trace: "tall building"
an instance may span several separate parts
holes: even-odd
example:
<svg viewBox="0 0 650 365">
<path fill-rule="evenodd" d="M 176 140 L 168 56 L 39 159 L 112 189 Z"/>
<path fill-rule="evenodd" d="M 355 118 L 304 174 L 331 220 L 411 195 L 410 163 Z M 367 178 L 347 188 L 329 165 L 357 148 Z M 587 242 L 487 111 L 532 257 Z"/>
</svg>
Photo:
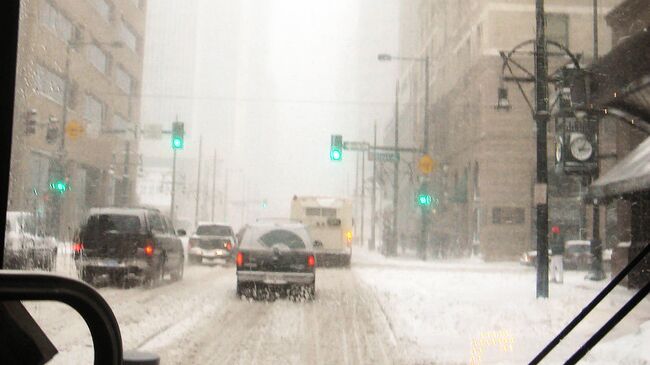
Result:
<svg viewBox="0 0 650 365">
<path fill-rule="evenodd" d="M 132 204 L 136 202 L 134 191 L 137 167 L 138 146 L 136 136 L 140 122 L 140 89 L 143 65 L 146 0 L 98 0 L 86 1 L 26 0 L 21 2 L 21 18 L 18 55 L 18 63 L 12 160 L 12 172 L 9 209 L 35 211 L 45 218 L 48 233 L 68 238 L 86 210 L 92 206 Z M 61 194 L 49 188 L 50 184 L 58 180 L 67 182 L 67 191 Z M 33 131 L 28 127 L 30 119 L 36 122 Z"/>
<path fill-rule="evenodd" d="M 430 188 L 440 200 L 440 205 L 431 210 L 430 245 L 449 255 L 479 252 L 487 259 L 512 259 L 534 246 L 535 224 L 534 186 L 536 167 L 536 136 L 530 108 L 515 84 L 505 84 L 501 81 L 503 61 L 499 52 L 512 50 L 518 44 L 535 38 L 535 1 L 471 0 L 452 1 L 434 0 L 402 3 L 400 23 L 400 56 L 430 57 L 430 79 L 425 82 L 423 67 L 417 63 L 403 63 L 400 72 L 400 143 L 423 146 L 424 90 L 428 86 L 430 94 L 429 112 L 430 154 L 438 163 L 438 169 L 433 173 Z M 578 1 L 546 0 L 546 38 L 564 46 L 581 59 L 581 63 L 588 64 L 593 53 L 593 1 Z M 578 178 L 556 175 L 553 168 L 555 150 L 552 121 L 548 140 L 549 164 L 549 207 L 554 224 L 562 226 L 568 238 L 584 237 L 586 229 L 579 198 L 584 185 Z M 404 217 L 401 227 L 407 232 L 416 232 L 419 213 L 414 200 L 418 175 L 402 173 L 400 217 Z M 604 16 L 619 0 L 600 0 L 600 24 L 599 49 L 605 53 L 611 46 L 611 31 L 606 27 Z M 549 71 L 553 72 L 569 62 L 563 51 L 550 45 Z M 495 109 L 499 87 L 509 88 L 510 111 L 505 112 Z M 532 44 L 516 55 L 520 64 L 533 72 Z M 534 99 L 532 82 L 521 85 L 529 101 Z M 415 164 L 417 156 L 406 163 Z"/>
</svg>

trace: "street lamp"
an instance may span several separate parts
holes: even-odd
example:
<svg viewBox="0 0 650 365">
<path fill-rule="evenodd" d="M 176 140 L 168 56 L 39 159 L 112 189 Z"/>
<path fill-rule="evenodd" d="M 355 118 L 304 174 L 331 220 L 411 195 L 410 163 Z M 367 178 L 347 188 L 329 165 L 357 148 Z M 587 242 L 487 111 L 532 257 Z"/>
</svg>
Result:
<svg viewBox="0 0 650 365">
<path fill-rule="evenodd" d="M 395 60 L 400 61 L 420 62 L 424 63 L 425 73 L 425 80 L 424 84 L 425 92 L 424 119 L 424 128 L 423 151 L 426 156 L 429 152 L 429 80 L 429 59 L 428 55 L 424 57 L 411 57 L 393 56 L 389 54 L 378 54 L 377 59 L 381 62 L 387 62 Z M 422 215 L 421 230 L 421 239 L 420 246 L 422 259 L 426 259 L 426 246 L 428 218 L 428 210 L 423 206 L 421 210 Z M 396 178 L 395 189 L 397 189 L 397 184 L 398 162 L 395 162 L 395 172 Z M 397 120 L 398 110 L 396 110 L 396 129 L 395 134 L 397 141 L 398 128 Z M 395 201 L 395 220 L 396 222 L 397 210 L 397 204 Z M 427 176 L 423 179 L 426 183 Z M 395 105 L 397 109 L 399 108 L 399 105 Z M 396 228 L 396 223 L 394 223 L 394 228 Z M 394 232 L 395 236 L 398 232 Z M 396 140 L 396 149 L 397 147 L 397 142 Z"/>
</svg>

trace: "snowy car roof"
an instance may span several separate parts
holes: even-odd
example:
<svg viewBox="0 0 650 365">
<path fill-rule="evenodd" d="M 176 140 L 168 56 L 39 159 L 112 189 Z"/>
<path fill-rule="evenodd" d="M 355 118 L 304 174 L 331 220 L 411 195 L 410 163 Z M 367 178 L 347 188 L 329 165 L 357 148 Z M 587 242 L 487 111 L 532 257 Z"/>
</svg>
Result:
<svg viewBox="0 0 650 365">
<path fill-rule="evenodd" d="M 160 212 L 156 209 L 152 208 L 145 208 L 139 207 L 135 208 L 115 207 L 99 207 L 95 208 L 90 208 L 88 215 L 99 214 L 108 214 L 131 215 L 138 215 L 146 211 L 153 211 Z"/>
<path fill-rule="evenodd" d="M 231 227 L 231 225 L 229 223 L 221 222 L 201 221 L 200 220 L 197 224 L 197 228 L 198 226 L 213 225 L 226 226 Z"/>
</svg>

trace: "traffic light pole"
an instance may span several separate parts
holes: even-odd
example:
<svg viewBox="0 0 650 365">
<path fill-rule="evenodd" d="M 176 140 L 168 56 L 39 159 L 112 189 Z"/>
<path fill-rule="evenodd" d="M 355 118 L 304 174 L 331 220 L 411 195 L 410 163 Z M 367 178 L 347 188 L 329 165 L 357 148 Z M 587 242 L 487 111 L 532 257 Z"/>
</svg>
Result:
<svg viewBox="0 0 650 365">
<path fill-rule="evenodd" d="M 171 197 L 170 217 L 173 223 L 175 222 L 175 195 L 176 173 L 176 168 L 177 150 L 173 148 L 173 155 L 172 176 Z"/>
<path fill-rule="evenodd" d="M 536 35 L 535 58 L 535 85 L 536 107 L 535 115 L 537 139 L 537 152 L 536 191 L 535 198 L 536 208 L 537 248 L 537 278 L 536 293 L 538 298 L 548 298 L 548 200 L 547 187 L 548 181 L 547 158 L 547 125 L 549 117 L 548 102 L 547 67 L 547 59 L 545 29 L 545 23 L 544 0 L 536 0 Z"/>
<path fill-rule="evenodd" d="M 394 208 L 392 230 L 392 242 L 388 245 L 389 249 L 386 253 L 387 256 L 393 256 L 397 254 L 398 240 L 399 237 L 398 232 L 398 207 L 399 199 L 398 201 L 399 191 L 399 154 L 398 150 L 399 146 L 399 79 L 396 83 L 395 115 L 395 129 L 394 133 L 395 139 L 395 150 L 397 155 L 394 162 L 393 208 Z"/>
<path fill-rule="evenodd" d="M 373 159 L 373 163 L 372 167 L 373 171 L 371 209 L 371 237 L 369 243 L 369 250 L 374 251 L 375 247 L 376 231 L 376 188 L 376 159 Z M 374 137 L 373 148 L 377 149 L 376 148 L 377 140 L 377 126 L 375 121 L 374 128 Z"/>
</svg>

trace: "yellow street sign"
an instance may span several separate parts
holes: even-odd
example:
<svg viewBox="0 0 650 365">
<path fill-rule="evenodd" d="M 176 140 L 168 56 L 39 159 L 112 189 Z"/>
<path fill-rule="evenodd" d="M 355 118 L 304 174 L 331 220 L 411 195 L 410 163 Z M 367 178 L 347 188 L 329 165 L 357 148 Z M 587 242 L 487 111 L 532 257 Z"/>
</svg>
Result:
<svg viewBox="0 0 650 365">
<path fill-rule="evenodd" d="M 66 125 L 65 131 L 66 135 L 70 138 L 75 139 L 82 135 L 83 134 L 85 130 L 82 124 L 76 121 L 72 120 L 73 121 L 69 121 Z"/>
<path fill-rule="evenodd" d="M 425 155 L 420 158 L 418 165 L 419 170 L 424 174 L 427 175 L 431 174 L 435 169 L 437 166 L 437 162 L 434 160 L 428 155 Z"/>
</svg>

